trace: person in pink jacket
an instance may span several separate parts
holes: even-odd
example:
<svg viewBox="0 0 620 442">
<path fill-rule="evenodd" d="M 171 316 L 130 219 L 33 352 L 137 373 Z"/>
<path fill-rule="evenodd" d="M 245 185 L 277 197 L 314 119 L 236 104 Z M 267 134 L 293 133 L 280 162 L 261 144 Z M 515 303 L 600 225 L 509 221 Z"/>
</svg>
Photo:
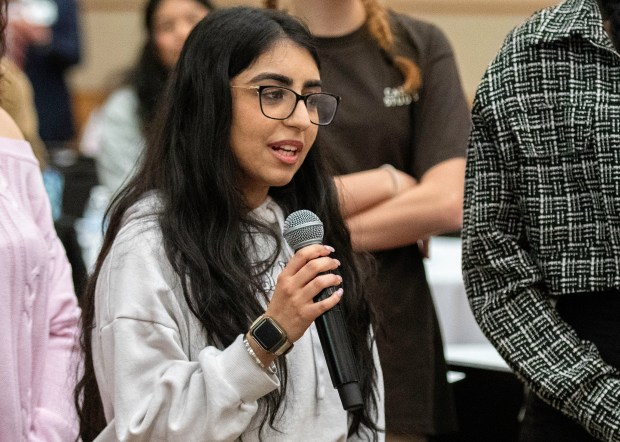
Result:
<svg viewBox="0 0 620 442">
<path fill-rule="evenodd" d="M 33 441 L 71 441 L 77 439 L 77 421 L 72 399 L 72 392 L 76 377 L 78 324 L 80 312 L 72 283 L 71 270 L 64 250 L 54 230 L 49 200 L 45 191 L 39 167 L 31 148 L 10 116 L 0 107 L 0 355 L 0 377 L 2 388 L 0 395 L 0 442 Z M 0 0 L 0 48 L 4 48 L 4 32 L 6 0 Z"/>
</svg>

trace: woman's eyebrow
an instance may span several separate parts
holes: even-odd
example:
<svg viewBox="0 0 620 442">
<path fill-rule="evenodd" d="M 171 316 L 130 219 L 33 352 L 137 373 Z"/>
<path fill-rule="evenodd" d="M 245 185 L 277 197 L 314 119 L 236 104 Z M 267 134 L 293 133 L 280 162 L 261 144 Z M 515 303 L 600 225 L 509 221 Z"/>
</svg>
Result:
<svg viewBox="0 0 620 442">
<path fill-rule="evenodd" d="M 294 82 L 290 77 L 281 74 L 268 72 L 264 72 L 257 75 L 250 80 L 250 82 L 257 82 L 267 80 L 273 80 L 283 85 L 288 86 L 292 86 Z M 317 79 L 318 80 L 308 80 L 304 82 L 303 86 L 304 88 L 321 87 L 321 81 Z"/>
<path fill-rule="evenodd" d="M 304 83 L 304 88 L 308 88 L 321 87 L 322 85 L 321 81 L 319 80 L 309 80 L 305 82 Z"/>
<path fill-rule="evenodd" d="M 293 84 L 293 80 L 289 77 L 276 73 L 264 72 L 266 73 L 261 73 L 252 78 L 249 82 L 256 82 L 266 80 L 274 80 L 284 85 L 289 86 Z"/>
</svg>

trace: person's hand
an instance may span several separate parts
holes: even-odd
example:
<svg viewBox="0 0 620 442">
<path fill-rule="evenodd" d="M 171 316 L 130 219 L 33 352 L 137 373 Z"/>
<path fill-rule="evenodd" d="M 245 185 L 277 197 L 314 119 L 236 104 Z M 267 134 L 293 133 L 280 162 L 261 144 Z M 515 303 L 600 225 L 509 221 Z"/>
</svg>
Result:
<svg viewBox="0 0 620 442">
<path fill-rule="evenodd" d="M 304 333 L 316 318 L 333 307 L 340 301 L 342 294 L 341 288 L 326 299 L 315 303 L 312 299 L 326 288 L 340 284 L 342 280 L 341 276 L 330 273 L 320 274 L 339 268 L 339 261 L 328 256 L 333 250 L 331 247 L 322 245 L 312 245 L 303 248 L 296 252 L 278 278 L 274 292 L 265 314 L 271 317 L 283 328 L 291 342 L 297 341 Z"/>
</svg>

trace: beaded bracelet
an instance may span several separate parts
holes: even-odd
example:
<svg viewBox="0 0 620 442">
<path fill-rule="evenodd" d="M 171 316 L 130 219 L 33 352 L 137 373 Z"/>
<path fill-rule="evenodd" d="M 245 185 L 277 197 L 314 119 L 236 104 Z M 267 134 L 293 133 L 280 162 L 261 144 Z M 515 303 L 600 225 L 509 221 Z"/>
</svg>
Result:
<svg viewBox="0 0 620 442">
<path fill-rule="evenodd" d="M 266 367 L 264 363 L 260 360 L 251 346 L 248 341 L 246 336 L 244 336 L 243 339 L 244 344 L 247 351 L 257 364 L 264 370 L 266 370 L 270 372 L 270 374 L 275 374 L 276 372 L 276 366 L 275 362 L 272 362 L 269 367 Z"/>
</svg>

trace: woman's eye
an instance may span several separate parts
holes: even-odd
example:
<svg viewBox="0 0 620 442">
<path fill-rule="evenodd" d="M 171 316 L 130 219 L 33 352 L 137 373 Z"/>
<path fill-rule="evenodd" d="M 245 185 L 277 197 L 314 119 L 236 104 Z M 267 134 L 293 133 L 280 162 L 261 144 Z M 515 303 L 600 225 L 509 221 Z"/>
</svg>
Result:
<svg viewBox="0 0 620 442">
<path fill-rule="evenodd" d="M 281 102 L 284 98 L 285 94 L 283 90 L 277 89 L 271 89 L 267 90 L 264 90 L 262 94 L 262 98 L 264 102 L 271 103 L 276 103 Z"/>
<path fill-rule="evenodd" d="M 306 103 L 307 103 L 307 107 L 310 108 L 314 109 L 317 108 L 320 100 L 320 95 L 310 95 L 307 100 Z"/>
</svg>

